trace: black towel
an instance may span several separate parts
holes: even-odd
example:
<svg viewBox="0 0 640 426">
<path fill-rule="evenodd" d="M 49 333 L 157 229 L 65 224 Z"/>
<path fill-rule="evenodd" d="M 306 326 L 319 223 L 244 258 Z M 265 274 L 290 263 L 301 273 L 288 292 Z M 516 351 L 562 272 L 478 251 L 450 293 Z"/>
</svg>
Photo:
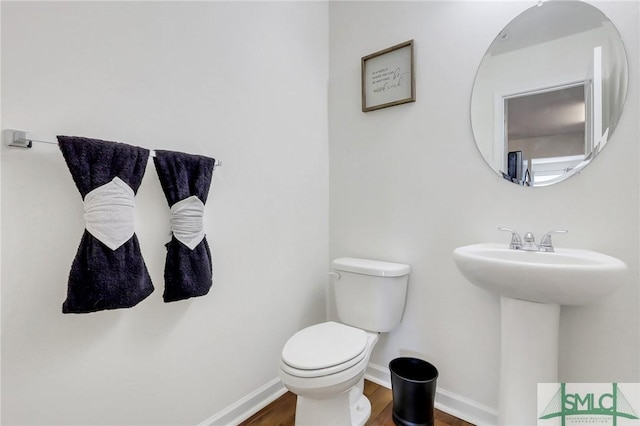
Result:
<svg viewBox="0 0 640 426">
<path fill-rule="evenodd" d="M 206 295 L 212 286 L 213 280 L 213 271 L 210 249 L 206 239 L 203 233 L 200 241 L 198 237 L 191 248 L 177 238 L 175 229 L 170 242 L 166 243 L 167 253 L 164 273 L 165 283 L 165 288 L 163 296 L 165 302 L 170 302 Z M 204 209 L 211 183 L 215 160 L 208 157 L 169 151 L 156 150 L 154 162 L 159 179 L 170 208 L 179 203 L 191 201 L 198 203 L 194 196 L 202 203 L 201 208 Z M 201 221 L 201 216 L 194 219 Z"/>
<path fill-rule="evenodd" d="M 110 248 L 85 229 L 69 275 L 67 298 L 62 307 L 63 313 L 86 313 L 104 310 L 132 307 L 150 295 L 154 289 L 140 250 L 139 243 L 135 234 L 115 249 Z M 135 195 L 141 183 L 148 160 L 149 153 L 147 149 L 116 142 L 111 142 L 79 137 L 58 136 L 59 146 L 76 185 L 84 201 L 90 192 L 116 181 L 124 182 Z"/>
</svg>

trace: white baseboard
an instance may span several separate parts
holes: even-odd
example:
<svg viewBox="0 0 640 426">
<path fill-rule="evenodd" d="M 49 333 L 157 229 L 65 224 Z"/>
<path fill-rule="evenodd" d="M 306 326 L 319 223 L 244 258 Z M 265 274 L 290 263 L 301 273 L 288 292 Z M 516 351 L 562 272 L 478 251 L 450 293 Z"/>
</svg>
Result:
<svg viewBox="0 0 640 426">
<path fill-rule="evenodd" d="M 235 426 L 247 419 L 287 392 L 280 379 L 276 377 L 255 391 L 249 394 L 235 403 L 199 424 L 198 426 Z"/>
<path fill-rule="evenodd" d="M 197 426 L 236 426 L 287 392 L 279 378 L 274 378 L 266 384 L 210 418 L 202 422 Z M 437 409 L 479 426 L 488 426 L 497 424 L 498 413 L 495 409 L 441 388 L 437 386 L 435 405 Z M 365 373 L 365 379 L 390 389 L 391 386 L 389 369 L 370 362 Z"/>
<path fill-rule="evenodd" d="M 367 366 L 365 373 L 365 379 L 366 379 L 379 385 L 391 389 L 390 374 L 389 369 L 370 362 Z"/>
<path fill-rule="evenodd" d="M 498 414 L 496 410 L 490 407 L 444 389 L 438 386 L 436 392 L 435 403 L 435 407 L 439 410 L 476 425 L 482 426 L 497 425 L 498 419 Z M 365 378 L 370 381 L 390 389 L 391 388 L 390 373 L 388 368 L 373 363 L 369 363 L 365 374 Z"/>
</svg>

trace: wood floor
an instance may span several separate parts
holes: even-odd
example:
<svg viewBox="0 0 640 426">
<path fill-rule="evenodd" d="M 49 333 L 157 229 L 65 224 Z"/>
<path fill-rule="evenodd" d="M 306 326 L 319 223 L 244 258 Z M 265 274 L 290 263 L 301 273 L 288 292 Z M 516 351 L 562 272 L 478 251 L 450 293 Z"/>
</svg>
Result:
<svg viewBox="0 0 640 426">
<path fill-rule="evenodd" d="M 290 392 L 287 393 L 239 425 L 242 426 L 294 426 L 294 421 L 296 400 L 296 396 Z M 392 395 L 391 390 L 369 381 L 365 381 L 365 386 L 364 393 L 370 401 L 372 406 L 372 414 L 365 426 L 395 426 L 392 417 Z M 459 419 L 441 411 L 435 410 L 435 417 L 434 426 L 473 426 L 472 424 Z"/>
</svg>

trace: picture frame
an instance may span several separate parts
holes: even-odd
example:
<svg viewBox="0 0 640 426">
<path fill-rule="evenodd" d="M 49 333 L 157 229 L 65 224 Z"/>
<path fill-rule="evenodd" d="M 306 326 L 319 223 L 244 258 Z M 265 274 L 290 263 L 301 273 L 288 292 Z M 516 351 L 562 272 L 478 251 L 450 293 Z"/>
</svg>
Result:
<svg viewBox="0 0 640 426">
<path fill-rule="evenodd" d="M 368 55 L 361 58 L 362 104 L 362 111 L 366 112 L 411 102 L 415 102 L 414 49 L 414 40 L 410 40 Z"/>
</svg>

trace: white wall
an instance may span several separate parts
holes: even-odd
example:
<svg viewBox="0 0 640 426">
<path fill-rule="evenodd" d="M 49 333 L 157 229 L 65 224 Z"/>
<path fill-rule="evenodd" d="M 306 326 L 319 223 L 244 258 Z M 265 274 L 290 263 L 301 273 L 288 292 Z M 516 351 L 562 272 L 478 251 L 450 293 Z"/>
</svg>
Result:
<svg viewBox="0 0 640 426">
<path fill-rule="evenodd" d="M 168 207 L 151 162 L 137 197 L 137 235 L 157 291 L 135 308 L 84 315 L 63 315 L 60 307 L 66 295 L 66 279 L 83 231 L 82 202 L 56 145 L 36 144 L 31 151 L 2 147 L 2 425 L 106 424 L 117 425 L 192 425 L 201 422 L 276 377 L 281 347 L 294 330 L 323 319 L 328 253 L 328 136 L 327 113 L 328 57 L 328 4 L 320 2 L 250 3 L 216 2 L 67 2 L 2 2 L 2 128 L 26 129 L 42 135 L 68 134 L 116 140 L 150 148 L 182 151 L 219 158 L 224 165 L 215 171 L 207 208 L 205 227 L 214 259 L 214 287 L 206 297 L 169 304 L 162 303 L 163 273 L 168 226 Z"/>
<path fill-rule="evenodd" d="M 2 424 L 197 424 L 275 377 L 280 347 L 295 330 L 324 317 L 323 295 L 329 258 L 348 255 L 411 263 L 413 269 L 404 323 L 378 343 L 372 361 L 383 366 L 399 354 L 427 358 L 440 369 L 439 386 L 494 408 L 497 404 L 499 307 L 497 297 L 469 285 L 455 269 L 450 253 L 455 247 L 476 242 L 508 240 L 494 228 L 503 225 L 540 233 L 553 228 L 568 228 L 571 234 L 556 238 L 556 245 L 588 248 L 617 256 L 630 264 L 629 282 L 612 297 L 593 307 L 562 308 L 561 379 L 567 381 L 640 381 L 638 254 L 640 178 L 638 174 L 638 2 L 596 2 L 618 27 L 625 42 L 632 76 L 625 110 L 609 146 L 584 173 L 550 188 L 522 188 L 499 179 L 484 163 L 473 142 L 469 113 L 470 93 L 478 64 L 498 30 L 534 2 L 440 2 L 222 3 L 2 3 L 2 128 L 22 128 L 46 135 L 76 134 L 213 156 L 225 164 L 215 172 L 205 224 L 214 257 L 215 283 L 210 296 L 166 305 L 161 300 L 168 209 L 151 165 L 137 197 L 137 231 L 157 292 L 133 309 L 84 315 L 62 315 L 59 308 L 66 294 L 66 278 L 83 229 L 81 201 L 56 146 L 38 144 L 30 151 L 2 148 Z M 416 39 L 417 102 L 365 114 L 360 111 L 360 57 L 408 39 Z"/>
<path fill-rule="evenodd" d="M 470 97 L 476 70 L 486 50 L 499 31 L 514 17 L 536 2 L 332 2 L 330 6 L 331 37 L 330 135 L 331 181 L 330 218 L 330 256 L 351 255 L 408 263 L 412 266 L 405 315 L 401 327 L 380 339 L 371 361 L 385 368 L 390 360 L 400 355 L 418 356 L 435 364 L 440 372 L 439 387 L 493 408 L 497 406 L 499 355 L 499 298 L 469 284 L 456 269 L 450 253 L 458 246 L 482 242 L 508 242 L 509 236 L 496 230 L 500 225 L 534 233 L 538 237 L 550 229 L 568 229 L 570 233 L 554 239 L 557 246 L 587 248 L 613 255 L 627 262 L 631 270 L 624 286 L 614 295 L 593 306 L 563 308 L 561 316 L 560 380 L 564 381 L 640 382 L 640 314 L 638 282 L 639 234 L 639 135 L 638 2 L 594 2 L 617 25 L 626 46 L 631 76 L 625 109 L 610 144 L 582 174 L 551 187 L 525 188 L 503 181 L 487 166 L 475 145 L 470 124 Z M 360 109 L 360 57 L 410 39 L 414 39 L 417 102 L 366 113 Z"/>
</svg>

